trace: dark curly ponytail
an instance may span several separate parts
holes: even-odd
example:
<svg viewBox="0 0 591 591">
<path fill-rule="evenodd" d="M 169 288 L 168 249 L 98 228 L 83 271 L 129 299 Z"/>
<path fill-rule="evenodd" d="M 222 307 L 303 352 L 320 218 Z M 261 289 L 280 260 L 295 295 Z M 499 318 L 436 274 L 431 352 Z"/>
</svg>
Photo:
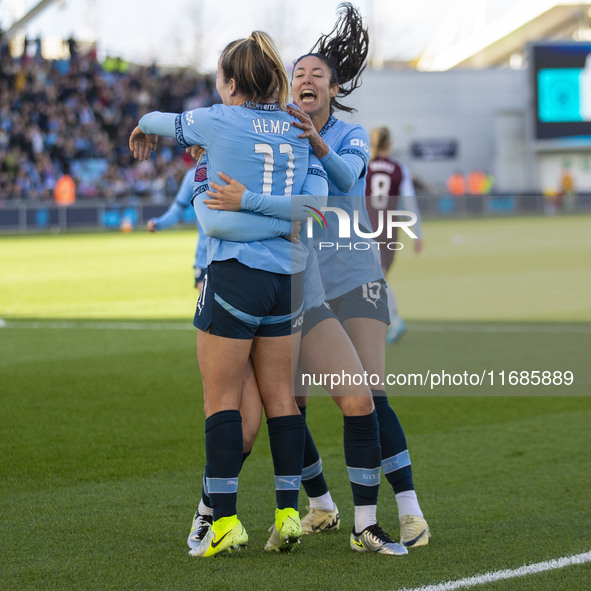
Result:
<svg viewBox="0 0 591 591">
<path fill-rule="evenodd" d="M 324 61 L 329 67 L 331 71 L 331 84 L 338 83 L 340 87 L 336 97 L 332 98 L 330 108 L 331 113 L 336 109 L 351 112 L 356 110 L 340 103 L 335 99 L 346 97 L 361 85 L 361 75 L 366 65 L 369 43 L 368 29 L 363 27 L 363 21 L 357 9 L 350 2 L 345 2 L 338 5 L 338 20 L 330 33 L 319 38 L 309 53 L 298 58 L 294 63 L 294 68 L 301 59 L 310 56 L 314 56 Z"/>
</svg>

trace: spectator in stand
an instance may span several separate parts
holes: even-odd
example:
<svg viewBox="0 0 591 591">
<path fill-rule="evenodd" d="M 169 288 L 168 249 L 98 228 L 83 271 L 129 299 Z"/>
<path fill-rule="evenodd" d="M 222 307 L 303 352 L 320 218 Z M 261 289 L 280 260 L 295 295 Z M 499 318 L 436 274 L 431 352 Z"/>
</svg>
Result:
<svg viewBox="0 0 591 591">
<path fill-rule="evenodd" d="M 72 37 L 67 41 L 72 59 L 55 61 L 45 60 L 40 54 L 41 40 L 30 40 L 31 50 L 13 58 L 0 30 L 0 191 L 3 200 L 29 200 L 52 199 L 55 182 L 77 160 L 104 159 L 103 172 L 99 177 L 77 178 L 73 171 L 88 168 L 72 166 L 71 173 L 83 199 L 93 197 L 115 199 L 129 196 L 129 187 L 139 182 L 143 198 L 161 200 L 175 195 L 186 168 L 185 154 L 170 141 L 168 149 L 162 149 L 147 171 L 132 162 L 127 148 L 129 127 L 156 104 L 170 111 L 180 111 L 216 103 L 213 78 L 182 72 L 160 75 L 156 67 L 133 67 L 113 58 L 109 72 L 96 61 L 96 48 L 86 48 Z M 127 183 L 126 190 L 122 190 L 122 183 Z"/>
<path fill-rule="evenodd" d="M 466 181 L 463 174 L 459 171 L 456 171 L 448 177 L 446 184 L 446 188 L 450 195 L 455 196 L 461 196 L 466 195 L 467 190 L 466 185 Z"/>
</svg>

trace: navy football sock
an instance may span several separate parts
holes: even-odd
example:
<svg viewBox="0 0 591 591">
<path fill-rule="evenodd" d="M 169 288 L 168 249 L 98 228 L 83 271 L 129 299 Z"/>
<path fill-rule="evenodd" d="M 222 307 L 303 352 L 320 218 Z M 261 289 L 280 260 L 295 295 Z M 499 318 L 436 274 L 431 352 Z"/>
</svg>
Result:
<svg viewBox="0 0 591 591">
<path fill-rule="evenodd" d="M 214 520 L 236 514 L 238 478 L 242 463 L 242 420 L 239 410 L 226 410 L 214 414 L 205 420 L 206 470 L 206 479 L 207 493 L 210 499 L 214 514 Z"/>
<path fill-rule="evenodd" d="M 207 465 L 204 471 L 201 498 L 201 500 L 206 507 L 212 508 L 212 503 L 207 491 L 207 484 L 206 479 Z M 249 455 L 250 455 L 251 451 L 243 452 L 242 461 L 242 466 Z"/>
<path fill-rule="evenodd" d="M 305 434 L 303 417 L 299 414 L 271 418 L 267 420 L 271 451 L 273 460 L 277 506 L 280 510 L 291 507 L 297 510 L 298 506 L 298 498 L 301 479 L 303 460 L 304 440 Z"/>
<path fill-rule="evenodd" d="M 320 497 L 328 492 L 328 487 L 322 469 L 322 462 L 316 446 L 307 424 L 304 422 L 305 432 L 304 457 L 302 475 L 302 484 L 309 498 Z M 298 407 L 304 420 L 306 419 L 306 407 Z"/>
<path fill-rule="evenodd" d="M 382 467 L 384 474 L 396 493 L 414 489 L 411 464 L 404 432 L 396 414 L 390 405 L 385 390 L 372 390 L 373 397 L 379 425 L 379 432 L 382 455 Z"/>
<path fill-rule="evenodd" d="M 353 494 L 354 506 L 377 505 L 380 477 L 380 446 L 376 411 L 364 416 L 344 416 L 344 450 L 346 463 Z"/>
</svg>

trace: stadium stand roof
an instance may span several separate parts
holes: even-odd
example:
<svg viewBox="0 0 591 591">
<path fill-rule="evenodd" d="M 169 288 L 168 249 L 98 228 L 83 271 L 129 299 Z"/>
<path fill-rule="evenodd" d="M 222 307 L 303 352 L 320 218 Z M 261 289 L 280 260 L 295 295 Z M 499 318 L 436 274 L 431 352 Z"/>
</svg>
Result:
<svg viewBox="0 0 591 591">
<path fill-rule="evenodd" d="M 514 9 L 496 21 L 483 26 L 472 26 L 466 35 L 466 19 L 460 19 L 458 15 L 452 12 L 441 24 L 437 33 L 417 63 L 417 69 L 424 71 L 442 71 L 454 68 L 479 68 L 496 67 L 513 65 L 519 67 L 524 55 L 525 46 L 529 41 L 570 39 L 578 41 L 591 41 L 591 2 L 570 3 L 538 2 L 520 6 L 516 4 Z"/>
<path fill-rule="evenodd" d="M 4 34 L 6 39 L 11 39 L 17 32 L 20 29 L 37 16 L 48 7 L 56 1 L 54 0 L 41 0 L 33 6 L 27 9 L 25 13 L 12 24 Z"/>
</svg>

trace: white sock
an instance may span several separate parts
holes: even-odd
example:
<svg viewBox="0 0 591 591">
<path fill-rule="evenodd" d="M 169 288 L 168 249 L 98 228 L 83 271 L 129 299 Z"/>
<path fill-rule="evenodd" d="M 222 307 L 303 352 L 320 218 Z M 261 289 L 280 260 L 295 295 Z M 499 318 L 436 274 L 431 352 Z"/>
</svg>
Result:
<svg viewBox="0 0 591 591">
<path fill-rule="evenodd" d="M 386 287 L 388 307 L 390 319 L 391 323 L 398 317 L 397 306 L 397 300 L 395 295 L 393 291 L 389 285 Z"/>
<path fill-rule="evenodd" d="M 377 509 L 377 505 L 367 505 L 365 506 L 355 506 L 355 531 L 358 535 L 366 528 L 377 523 L 376 515 Z"/>
<path fill-rule="evenodd" d="M 395 496 L 398 506 L 399 520 L 405 515 L 411 515 L 420 517 L 424 517 L 420 508 L 415 490 L 409 490 L 396 494 Z"/>
<path fill-rule="evenodd" d="M 318 497 L 309 497 L 309 504 L 310 508 L 323 510 L 330 511 L 334 509 L 335 505 L 331 497 L 330 492 L 328 492 Z"/>
<path fill-rule="evenodd" d="M 198 512 L 200 515 L 204 515 L 213 516 L 213 509 L 204 504 L 203 500 L 200 500 L 200 502 L 198 508 Z"/>
</svg>

